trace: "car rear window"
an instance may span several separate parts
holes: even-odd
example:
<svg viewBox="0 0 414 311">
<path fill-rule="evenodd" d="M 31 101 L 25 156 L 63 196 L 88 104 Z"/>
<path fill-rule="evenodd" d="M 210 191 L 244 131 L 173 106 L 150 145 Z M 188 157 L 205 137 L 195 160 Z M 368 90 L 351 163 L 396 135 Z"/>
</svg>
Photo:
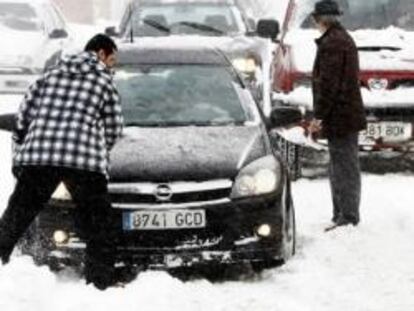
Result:
<svg viewBox="0 0 414 311">
<path fill-rule="evenodd" d="M 235 9 L 231 6 L 211 4 L 181 3 L 175 3 L 177 4 L 141 6 L 136 12 L 136 18 L 134 18 L 134 34 L 137 36 L 152 36 L 174 34 L 222 35 L 233 33 L 237 33 L 241 31 L 241 24 L 240 17 L 235 14 Z"/>
</svg>

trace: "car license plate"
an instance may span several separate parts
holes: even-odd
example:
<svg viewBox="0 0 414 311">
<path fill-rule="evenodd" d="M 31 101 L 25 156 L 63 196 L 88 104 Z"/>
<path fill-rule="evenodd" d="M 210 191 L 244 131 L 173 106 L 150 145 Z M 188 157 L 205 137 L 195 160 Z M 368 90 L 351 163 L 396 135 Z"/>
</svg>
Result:
<svg viewBox="0 0 414 311">
<path fill-rule="evenodd" d="M 125 231 L 138 230 L 156 230 L 179 229 L 194 229 L 206 227 L 206 214 L 205 210 L 170 210 L 168 211 L 148 211 L 126 212 L 123 215 L 123 227 Z"/>
<path fill-rule="evenodd" d="M 370 138 L 377 139 L 382 138 L 387 141 L 396 141 L 409 140 L 412 136 L 412 124 L 408 123 L 398 122 L 380 122 L 376 123 L 368 123 L 367 130 L 362 133 L 362 138 L 365 139 Z"/>
</svg>

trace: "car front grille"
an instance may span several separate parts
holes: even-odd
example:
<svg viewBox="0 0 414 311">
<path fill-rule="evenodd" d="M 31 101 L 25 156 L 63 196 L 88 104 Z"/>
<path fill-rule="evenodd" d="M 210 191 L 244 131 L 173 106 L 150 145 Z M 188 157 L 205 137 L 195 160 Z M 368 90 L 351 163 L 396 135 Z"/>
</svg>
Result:
<svg viewBox="0 0 414 311">
<path fill-rule="evenodd" d="M 142 210 L 171 209 L 178 209 L 199 207 L 204 208 L 210 206 L 214 208 L 207 211 L 208 224 L 206 228 L 198 229 L 171 230 L 149 231 L 124 231 L 123 236 L 124 246 L 130 250 L 157 249 L 161 251 L 167 249 L 176 251 L 197 248 L 211 248 L 218 249 L 223 243 L 223 238 L 228 234 L 229 226 L 222 220 L 226 213 L 221 207 L 226 205 L 230 200 L 233 183 L 231 180 L 215 180 L 203 182 L 182 182 L 160 183 L 113 183 L 109 185 L 109 191 L 113 207 L 122 213 L 124 211 Z"/>
<path fill-rule="evenodd" d="M 162 249 L 168 249 L 177 251 L 182 250 L 198 248 L 215 248 L 221 244 L 223 240 L 223 236 L 224 228 L 215 228 L 215 230 L 206 230 L 208 229 L 199 230 L 195 232 L 191 230 L 169 231 L 147 232 L 146 231 L 132 232 L 125 234 L 122 239 L 123 243 L 119 243 L 122 248 L 124 246 L 130 249 L 142 249 L 158 249 L 162 251 Z"/>
<path fill-rule="evenodd" d="M 230 193 L 229 189 L 218 189 L 214 190 L 200 192 L 178 193 L 173 195 L 167 202 L 174 203 L 184 203 L 199 202 L 215 200 L 222 199 L 228 197 Z M 154 194 L 117 194 L 111 193 L 111 198 L 112 202 L 121 203 L 127 203 L 131 204 L 138 203 L 149 203 L 156 204 L 160 202 Z"/>
<path fill-rule="evenodd" d="M 154 183 L 114 183 L 109 185 L 109 190 L 112 202 L 114 207 L 127 208 L 148 208 L 165 206 L 167 203 L 170 208 L 175 204 L 195 204 L 213 202 L 217 202 L 229 200 L 233 184 L 231 180 L 216 180 L 205 182 L 192 182 Z"/>
</svg>

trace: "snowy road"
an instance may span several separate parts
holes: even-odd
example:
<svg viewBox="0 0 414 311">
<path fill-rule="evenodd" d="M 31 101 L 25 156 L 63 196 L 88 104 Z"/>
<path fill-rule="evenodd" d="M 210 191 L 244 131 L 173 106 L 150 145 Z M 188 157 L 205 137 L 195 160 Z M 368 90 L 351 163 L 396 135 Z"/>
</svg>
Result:
<svg viewBox="0 0 414 311">
<path fill-rule="evenodd" d="M 294 190 L 299 236 L 297 256 L 283 267 L 265 272 L 256 279 L 211 284 L 203 279 L 184 283 L 161 272 L 142 273 L 137 280 L 123 289 L 111 289 L 103 293 L 70 276 L 56 276 L 44 268 L 35 267 L 29 258 L 15 257 L 10 265 L 0 268 L 0 311 L 29 311 L 132 310 L 208 310 L 325 311 L 408 311 L 414 309 L 414 211 L 414 175 L 394 175 L 380 176 L 368 175 L 363 178 L 364 190 L 362 208 L 363 223 L 358 229 L 346 228 L 326 234 L 322 232 L 330 217 L 330 197 L 327 180 L 302 180 L 294 185 Z M 12 187 L 12 178 L 10 174 L 9 135 L 0 131 L 1 160 L 0 167 L 0 209 L 4 208 Z"/>
</svg>

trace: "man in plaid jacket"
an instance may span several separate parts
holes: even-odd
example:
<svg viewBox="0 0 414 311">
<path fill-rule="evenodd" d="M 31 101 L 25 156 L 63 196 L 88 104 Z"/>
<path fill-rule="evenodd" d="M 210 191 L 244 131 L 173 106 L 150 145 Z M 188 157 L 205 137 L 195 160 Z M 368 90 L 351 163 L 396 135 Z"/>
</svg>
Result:
<svg viewBox="0 0 414 311">
<path fill-rule="evenodd" d="M 78 208 L 80 230 L 87 242 L 85 275 L 88 283 L 92 282 L 101 290 L 112 284 L 115 273 L 113 255 L 116 221 L 111 214 L 111 207 L 107 187 L 109 152 L 121 135 L 123 122 L 118 94 L 113 82 L 111 68 L 115 65 L 117 48 L 112 39 L 103 35 L 97 35 L 89 41 L 83 53 L 62 59 L 58 65 L 49 69 L 37 82 L 32 85 L 24 98 L 19 110 L 13 138 L 15 145 L 13 161 L 17 183 L 6 210 L 0 221 L 0 259 L 6 264 L 15 245 L 47 202 L 59 184 L 63 182 L 70 192 Z"/>
</svg>

